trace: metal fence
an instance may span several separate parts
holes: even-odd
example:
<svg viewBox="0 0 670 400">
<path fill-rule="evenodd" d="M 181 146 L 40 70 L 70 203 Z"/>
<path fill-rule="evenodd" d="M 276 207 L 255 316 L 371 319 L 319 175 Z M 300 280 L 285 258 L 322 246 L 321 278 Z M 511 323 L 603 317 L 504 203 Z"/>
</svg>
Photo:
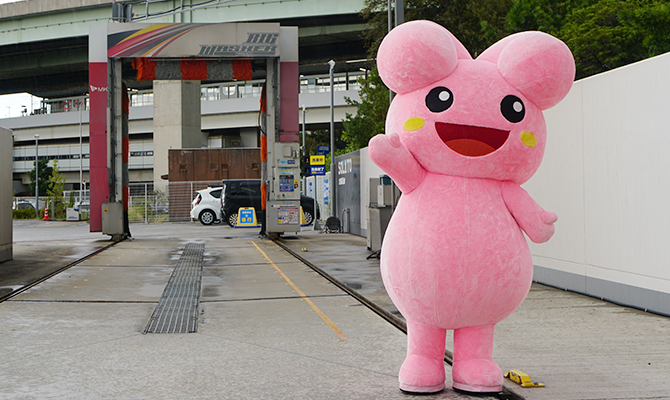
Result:
<svg viewBox="0 0 670 400">
<path fill-rule="evenodd" d="M 169 203 L 166 195 L 159 191 L 155 191 L 152 183 L 129 184 L 129 220 L 131 223 L 136 222 L 151 223 L 164 222 L 168 220 L 169 207 Z"/>
<path fill-rule="evenodd" d="M 221 185 L 221 181 L 189 181 L 187 182 L 170 182 L 166 191 L 154 190 L 154 183 L 134 183 L 129 185 L 129 222 L 134 223 L 153 223 L 187 221 L 191 220 L 190 215 L 191 205 L 199 190 Z M 321 212 L 321 218 L 325 219 L 330 213 L 327 187 L 329 174 L 324 177 L 319 177 L 316 191 L 313 190 L 315 177 L 310 178 L 305 195 L 313 197 L 315 193 Z M 81 191 L 64 191 L 64 200 L 69 203 L 72 199 L 74 203 L 74 207 L 84 213 L 88 214 L 90 206 L 89 199 L 89 190 Z M 14 203 L 30 202 L 34 205 L 34 198 L 16 198 Z M 40 207 L 44 207 L 44 198 L 40 198 Z"/>
<path fill-rule="evenodd" d="M 197 191 L 207 188 L 208 186 L 221 185 L 221 181 L 190 181 L 186 182 L 170 182 L 168 187 L 169 211 L 169 221 L 186 221 L 190 220 L 190 216 L 191 204 L 197 193 Z"/>
</svg>

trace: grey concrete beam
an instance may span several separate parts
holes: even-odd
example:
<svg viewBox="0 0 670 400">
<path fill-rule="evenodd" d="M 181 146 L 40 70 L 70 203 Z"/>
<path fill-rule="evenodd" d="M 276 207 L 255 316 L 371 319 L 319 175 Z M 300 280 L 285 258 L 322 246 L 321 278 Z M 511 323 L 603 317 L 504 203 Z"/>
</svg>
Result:
<svg viewBox="0 0 670 400">
<path fill-rule="evenodd" d="M 24 0 L 0 5 L 0 20 L 8 18 L 13 18 L 30 15 L 54 12 L 61 12 L 68 9 L 89 8 L 97 6 L 102 6 L 109 7 L 111 12 L 111 2 L 108 0 Z"/>
</svg>

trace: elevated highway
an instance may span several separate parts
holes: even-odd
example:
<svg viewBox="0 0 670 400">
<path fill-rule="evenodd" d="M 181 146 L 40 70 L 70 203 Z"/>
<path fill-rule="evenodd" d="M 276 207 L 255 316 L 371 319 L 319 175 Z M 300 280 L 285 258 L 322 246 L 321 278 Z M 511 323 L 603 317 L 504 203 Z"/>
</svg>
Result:
<svg viewBox="0 0 670 400">
<path fill-rule="evenodd" d="M 0 94 L 27 92 L 39 97 L 52 98 L 82 95 L 88 93 L 88 35 L 90 26 L 102 26 L 112 21 L 112 2 L 108 0 L 25 0 L 0 5 Z M 337 63 L 336 72 L 355 71 L 367 63 L 345 63 L 345 61 L 366 59 L 362 35 L 367 26 L 358 13 L 363 8 L 364 0 L 321 1 L 317 0 L 235 0 L 231 1 L 211 1 L 212 6 L 150 18 L 145 22 L 160 23 L 188 22 L 193 23 L 236 22 L 279 22 L 283 25 L 299 26 L 300 71 L 303 76 L 328 72 L 327 61 L 333 58 Z M 203 1 L 199 0 L 148 1 L 135 6 L 136 22 L 143 22 L 142 16 L 148 11 L 152 15 L 159 15 L 184 4 L 185 9 Z M 146 83 L 128 82 L 129 88 L 146 89 Z"/>
</svg>

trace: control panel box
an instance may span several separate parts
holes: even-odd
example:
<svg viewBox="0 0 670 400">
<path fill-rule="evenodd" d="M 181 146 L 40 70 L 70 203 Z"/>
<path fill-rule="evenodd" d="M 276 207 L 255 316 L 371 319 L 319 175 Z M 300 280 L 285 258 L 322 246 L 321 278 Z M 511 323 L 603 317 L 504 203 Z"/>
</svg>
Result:
<svg viewBox="0 0 670 400">
<path fill-rule="evenodd" d="M 267 230 L 270 232 L 299 232 L 301 219 L 300 214 L 300 200 L 296 201 L 269 201 L 267 204 Z"/>
<path fill-rule="evenodd" d="M 273 167 L 273 186 L 269 196 L 271 201 L 275 200 L 279 201 L 284 200 L 300 200 L 300 168 L 299 147 L 299 143 L 275 143 L 275 164 Z"/>
<path fill-rule="evenodd" d="M 102 203 L 102 233 L 108 235 L 124 235 L 123 216 L 123 204 L 120 202 L 109 202 L 107 203 Z"/>
</svg>

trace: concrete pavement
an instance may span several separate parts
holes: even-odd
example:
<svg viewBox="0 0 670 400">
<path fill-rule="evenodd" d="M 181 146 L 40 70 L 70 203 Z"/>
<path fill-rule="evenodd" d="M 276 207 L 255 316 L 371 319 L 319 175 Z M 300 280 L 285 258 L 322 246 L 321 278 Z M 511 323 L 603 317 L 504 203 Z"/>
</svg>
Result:
<svg viewBox="0 0 670 400">
<path fill-rule="evenodd" d="M 397 373 L 405 353 L 405 335 L 270 241 L 256 237 L 257 230 L 241 230 L 220 226 L 204 227 L 199 224 L 132 225 L 133 240 L 119 243 L 7 301 L 0 303 L 0 399 L 179 399 L 406 399 L 397 387 Z M 184 246 L 194 242 L 205 244 L 198 333 L 190 334 L 142 334 Z M 425 399 L 469 399 L 449 389 Z"/>
<path fill-rule="evenodd" d="M 505 387 L 515 394 L 528 400 L 645 399 L 670 399 L 670 318 L 657 315 L 534 283 L 530 292 L 523 304 L 509 317 L 496 326 L 494 358 L 504 372 L 520 369 L 536 381 L 546 384 L 544 388 L 523 388 L 505 379 Z M 384 292 L 379 275 L 378 260 L 367 260 L 366 239 L 352 235 L 314 233 L 308 230 L 295 237 L 288 236 L 281 240 L 304 258 L 345 282 L 351 282 L 355 288 L 389 312 L 398 313 Z M 453 332 L 447 332 L 447 348 L 452 350 Z"/>
<path fill-rule="evenodd" d="M 135 240 L 122 242 L 0 305 L 0 399 L 87 398 L 142 399 L 146 398 L 273 399 L 297 398 L 344 399 L 412 398 L 397 390 L 397 372 L 405 355 L 405 335 L 269 241 L 256 238 L 257 230 L 234 229 L 221 225 L 205 227 L 195 222 L 130 226 Z M 507 380 L 506 387 L 524 399 L 670 399 L 670 319 L 535 284 L 526 300 L 517 311 L 497 326 L 494 358 L 503 370 L 519 369 L 547 387 L 524 389 Z M 377 259 L 367 260 L 366 239 L 346 234 L 323 234 L 309 230 L 282 238 L 282 243 L 391 313 L 396 312 L 382 288 Z M 189 242 L 205 242 L 200 323 L 197 334 L 141 334 L 184 247 Z M 15 252 L 18 262 L 36 246 L 27 244 L 39 237 L 45 250 L 37 256 L 54 264 L 67 262 L 83 245 L 92 248 L 108 244 L 105 237 L 63 222 L 50 228 L 38 225 L 15 225 Z M 343 340 L 287 281 L 282 273 L 348 338 Z M 449 389 L 424 399 L 468 398 Z M 71 248 L 63 253 L 49 253 L 48 248 Z M 5 265 L 0 263 L 0 283 Z M 446 347 L 451 348 L 451 334 Z"/>
</svg>

